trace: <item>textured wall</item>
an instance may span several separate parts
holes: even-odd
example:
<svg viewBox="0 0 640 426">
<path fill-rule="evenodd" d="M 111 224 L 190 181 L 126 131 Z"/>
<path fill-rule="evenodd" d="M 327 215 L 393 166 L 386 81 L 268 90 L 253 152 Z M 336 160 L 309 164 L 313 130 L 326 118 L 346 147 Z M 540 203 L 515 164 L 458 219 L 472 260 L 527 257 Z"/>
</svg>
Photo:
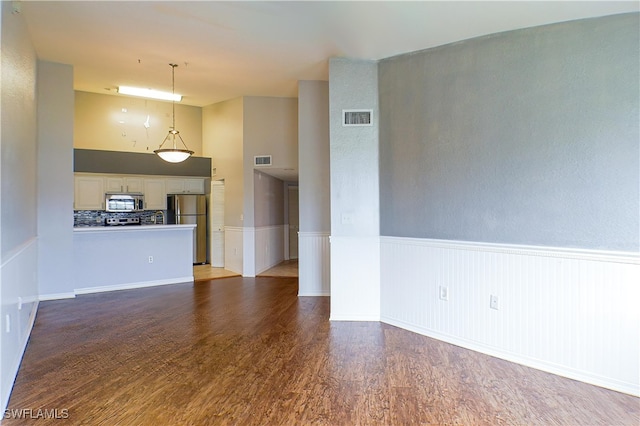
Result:
<svg viewBox="0 0 640 426">
<path fill-rule="evenodd" d="M 378 99 L 377 64 L 373 61 L 363 61 L 339 58 L 331 58 L 330 63 L 330 136 L 331 234 L 335 236 L 378 236 L 379 231 L 378 155 L 378 132 L 377 119 Z M 342 127 L 342 113 L 343 109 L 373 109 L 374 126 L 354 127 Z"/>
<path fill-rule="evenodd" d="M 284 185 L 283 181 L 265 174 L 258 171 L 254 171 L 254 199 L 255 221 L 255 227 L 260 227 L 278 225 L 284 225 Z"/>
<path fill-rule="evenodd" d="M 256 226 L 254 215 L 254 193 L 253 182 L 254 156 L 261 155 L 272 155 L 272 168 L 298 168 L 298 115 L 297 111 L 298 103 L 296 98 L 256 97 L 244 97 L 244 125 L 243 129 L 244 157 L 244 226 Z M 265 167 L 263 171 L 268 172 Z"/>
<path fill-rule="evenodd" d="M 299 153 L 298 162 L 299 166 L 300 232 L 316 232 L 320 231 L 329 232 L 330 228 L 330 196 L 329 173 L 329 86 L 327 81 L 300 81 L 298 93 L 298 121 Z"/>
<path fill-rule="evenodd" d="M 132 152 L 152 152 L 160 146 L 172 125 L 172 103 L 133 97 L 90 93 L 78 91 L 75 96 L 74 148 Z M 202 155 L 202 108 L 178 103 L 175 106 L 175 124 L 188 148 L 198 156 Z M 145 127 L 145 122 L 150 127 Z"/>
<path fill-rule="evenodd" d="M 380 278 L 378 152 L 378 100 L 377 63 L 373 61 L 356 60 L 344 58 L 331 58 L 329 65 L 330 82 L 329 87 L 331 215 L 330 270 L 331 296 L 331 320 L 359 320 L 372 321 L 379 320 L 380 310 Z M 373 125 L 361 127 L 342 127 L 342 113 L 343 109 L 373 109 Z"/>
<path fill-rule="evenodd" d="M 640 180 L 638 106 L 639 69 L 638 14 L 626 14 L 503 33 L 383 60 L 379 66 L 381 231 L 381 235 L 523 244 L 636 251 L 640 248 L 639 207 Z"/>
<path fill-rule="evenodd" d="M 212 180 L 225 180 L 225 199 L 224 220 L 225 226 L 242 226 L 243 202 L 243 98 L 238 98 L 208 106 L 203 109 L 203 154 L 212 159 L 212 167 L 216 169 L 216 175 L 212 176 Z"/>
<path fill-rule="evenodd" d="M 36 66 L 37 58 L 21 15 L 12 13 L 11 2 L 3 2 L 1 74 L 1 147 L 1 197 L 2 201 L 0 209 L 1 227 L 1 249 L 3 258 L 8 253 L 36 236 L 36 171 L 37 165 L 36 142 Z"/>
<path fill-rule="evenodd" d="M 38 66 L 37 90 L 38 98 L 38 227 L 39 250 L 38 254 L 39 272 L 39 294 L 51 294 L 68 292 L 73 289 L 73 204 L 74 200 L 73 157 L 74 94 L 73 87 L 73 66 L 39 61 Z"/>
<path fill-rule="evenodd" d="M 3 1 L 0 5 L 0 80 L 0 149 L 0 239 L 1 243 L 0 258 L 0 325 L 2 332 L 0 336 L 0 405 L 3 411 L 6 406 L 35 317 L 38 296 L 37 179 L 37 115 L 36 94 L 37 58 L 22 14 L 13 12 L 13 2 Z"/>
</svg>

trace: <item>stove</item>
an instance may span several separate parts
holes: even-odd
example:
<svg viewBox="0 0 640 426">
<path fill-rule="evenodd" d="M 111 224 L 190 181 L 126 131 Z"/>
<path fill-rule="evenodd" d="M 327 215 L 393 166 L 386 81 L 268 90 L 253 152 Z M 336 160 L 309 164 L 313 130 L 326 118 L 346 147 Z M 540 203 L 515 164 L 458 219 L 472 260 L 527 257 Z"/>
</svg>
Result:
<svg viewBox="0 0 640 426">
<path fill-rule="evenodd" d="M 105 221 L 105 225 L 108 226 L 134 225 L 140 225 L 140 219 L 136 217 L 129 218 L 117 217 L 115 218 L 107 218 Z"/>
</svg>

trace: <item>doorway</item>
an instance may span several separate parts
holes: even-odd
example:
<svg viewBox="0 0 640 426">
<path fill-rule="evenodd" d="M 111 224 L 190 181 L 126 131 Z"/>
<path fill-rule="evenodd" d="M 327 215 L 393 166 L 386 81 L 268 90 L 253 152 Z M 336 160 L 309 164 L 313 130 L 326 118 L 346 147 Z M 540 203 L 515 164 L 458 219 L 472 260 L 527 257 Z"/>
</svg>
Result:
<svg viewBox="0 0 640 426">
<path fill-rule="evenodd" d="M 288 185 L 287 192 L 288 231 L 288 255 L 287 259 L 292 260 L 298 260 L 298 243 L 299 221 L 299 189 L 297 185 Z"/>
</svg>

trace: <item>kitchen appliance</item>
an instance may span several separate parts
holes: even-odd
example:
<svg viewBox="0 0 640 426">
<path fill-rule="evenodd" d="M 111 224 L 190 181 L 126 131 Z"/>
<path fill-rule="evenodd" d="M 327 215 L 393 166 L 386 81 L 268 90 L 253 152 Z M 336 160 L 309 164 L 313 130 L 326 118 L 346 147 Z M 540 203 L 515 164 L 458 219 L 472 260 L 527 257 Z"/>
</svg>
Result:
<svg viewBox="0 0 640 426">
<path fill-rule="evenodd" d="M 134 225 L 140 225 L 140 219 L 137 217 L 114 217 L 110 218 L 105 219 L 105 225 L 107 226 L 111 226 Z"/>
<path fill-rule="evenodd" d="M 141 193 L 105 193 L 105 210 L 108 212 L 132 212 L 144 210 L 144 195 Z"/>
<path fill-rule="evenodd" d="M 195 224 L 193 243 L 193 264 L 203 264 L 207 262 L 207 203 L 205 195 L 191 195 L 169 195 L 167 198 L 167 224 Z"/>
</svg>

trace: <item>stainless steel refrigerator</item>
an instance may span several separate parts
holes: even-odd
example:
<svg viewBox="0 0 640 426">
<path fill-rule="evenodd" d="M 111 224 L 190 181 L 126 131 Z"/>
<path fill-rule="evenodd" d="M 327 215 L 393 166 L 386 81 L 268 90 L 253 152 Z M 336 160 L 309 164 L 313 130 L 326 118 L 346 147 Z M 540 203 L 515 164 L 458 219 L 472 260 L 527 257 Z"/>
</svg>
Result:
<svg viewBox="0 0 640 426">
<path fill-rule="evenodd" d="M 206 263 L 207 259 L 207 203 L 205 195 L 169 195 L 167 199 L 167 224 L 195 224 L 193 243 L 193 264 L 202 264 Z"/>
</svg>

